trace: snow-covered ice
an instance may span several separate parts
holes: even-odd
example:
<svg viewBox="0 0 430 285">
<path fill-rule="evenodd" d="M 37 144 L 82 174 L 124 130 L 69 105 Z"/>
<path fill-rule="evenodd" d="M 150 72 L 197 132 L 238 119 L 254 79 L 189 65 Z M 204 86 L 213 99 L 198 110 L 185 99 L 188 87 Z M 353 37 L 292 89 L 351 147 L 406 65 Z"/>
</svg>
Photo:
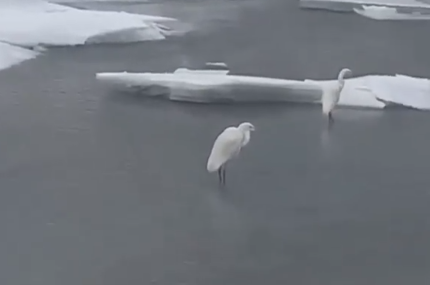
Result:
<svg viewBox="0 0 430 285">
<path fill-rule="evenodd" d="M 117 2 L 134 3 L 142 3 L 149 2 L 149 0 L 54 0 L 50 2 L 61 3 L 67 3 L 92 2 Z"/>
<path fill-rule="evenodd" d="M 228 69 L 228 65 L 227 67 L 226 63 L 222 62 L 206 62 L 205 65 L 207 68 L 220 69 Z"/>
<path fill-rule="evenodd" d="M 156 23 L 159 22 L 173 21 L 175 19 L 152 16 L 133 14 L 122 12 L 101 11 L 81 10 L 61 5 L 38 1 L 23 4 L 23 3 L 0 4 L 0 41 L 12 43 L 17 45 L 26 46 L 46 45 L 49 46 L 67 46 L 82 45 L 87 43 L 100 42 L 132 42 L 150 40 L 159 40 L 165 38 L 164 29 Z"/>
<path fill-rule="evenodd" d="M 361 107 L 374 108 L 380 109 L 385 107 L 384 103 L 378 100 L 378 97 L 374 94 L 373 90 L 369 89 L 367 83 L 368 77 L 358 77 L 356 78 L 351 78 L 345 79 L 345 84 L 342 90 L 341 95 L 337 106 Z M 324 81 L 307 79 L 303 82 L 311 84 L 316 84 L 322 88 L 326 88 L 328 85 L 337 84 L 337 80 L 330 80 Z"/>
<path fill-rule="evenodd" d="M 364 5 L 369 6 L 384 6 L 394 8 L 398 8 L 405 9 L 409 11 L 422 12 L 426 12 L 430 11 L 430 5 L 424 1 L 418 0 L 299 0 L 299 7 L 307 9 L 321 9 L 335 11 L 350 12 L 354 12 L 354 9 L 360 7 Z"/>
<path fill-rule="evenodd" d="M 170 18 L 127 13 L 123 12 L 101 11 L 83 10 L 39 0 L 0 0 L 0 7 L 0 50 L 1 66 L 5 67 L 36 56 L 38 53 L 28 49 L 22 49 L 27 47 L 31 48 L 45 46 L 72 46 L 99 43 L 117 43 L 162 40 L 168 35 L 175 34 L 165 24 L 177 20 Z"/>
<path fill-rule="evenodd" d="M 430 80 L 423 78 L 419 78 L 397 74 L 394 76 L 371 76 L 368 81 L 368 85 L 380 100 L 421 110 L 430 110 Z"/>
<path fill-rule="evenodd" d="M 331 84 L 336 84 L 337 80 L 316 80 L 306 79 L 302 81 L 249 76 L 231 75 L 225 70 L 189 70 L 182 67 L 171 73 L 134 73 L 120 72 L 96 73 L 96 79 L 109 85 L 125 88 L 130 90 L 143 92 L 146 96 L 160 96 L 176 101 L 182 101 L 206 103 L 219 102 L 285 102 L 308 103 L 321 103 L 322 89 Z M 430 110 L 430 84 L 428 79 L 411 77 L 402 75 L 368 75 L 365 76 L 347 79 L 338 104 L 341 107 L 354 107 L 378 109 L 382 109 L 389 105 L 395 104 L 422 110 Z"/>
<path fill-rule="evenodd" d="M 228 70 L 189 70 L 184 68 L 180 68 L 172 73 L 98 73 L 96 76 L 97 79 L 110 85 L 128 88 L 132 90 L 139 90 L 150 96 L 161 96 L 169 98 L 170 100 L 207 103 L 216 102 L 273 102 L 284 101 L 301 102 L 305 101 L 310 103 L 317 101 L 321 98 L 321 91 L 319 86 L 298 81 L 248 76 L 228 75 Z"/>
<path fill-rule="evenodd" d="M 8 68 L 23 61 L 31 59 L 37 56 L 38 52 L 28 49 L 19 47 L 4 43 L 0 42 L 0 70 Z"/>
<path fill-rule="evenodd" d="M 419 78 L 403 75 L 395 74 L 397 75 L 369 75 L 345 80 L 345 85 L 340 98 L 339 105 L 350 106 L 362 106 L 366 105 L 370 107 L 380 108 L 386 105 L 400 105 L 421 110 L 430 110 L 430 80 L 423 78 Z M 317 81 L 305 80 L 305 82 L 313 82 L 322 86 L 326 84 L 335 84 L 337 80 Z"/>
<path fill-rule="evenodd" d="M 376 20 L 430 20 L 430 14 L 422 14 L 418 12 L 408 13 L 402 13 L 398 11 L 395 7 L 380 6 L 370 5 L 362 5 L 362 9 L 354 8 L 354 12 L 362 16 Z"/>
</svg>

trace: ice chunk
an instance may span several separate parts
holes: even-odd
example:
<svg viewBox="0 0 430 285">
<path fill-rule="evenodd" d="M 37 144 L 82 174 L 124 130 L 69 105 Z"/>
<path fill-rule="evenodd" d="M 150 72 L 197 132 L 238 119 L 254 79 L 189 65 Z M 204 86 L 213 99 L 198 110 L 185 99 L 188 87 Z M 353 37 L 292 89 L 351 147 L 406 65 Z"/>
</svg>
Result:
<svg viewBox="0 0 430 285">
<path fill-rule="evenodd" d="M 73 3 L 78 2 L 76 3 L 83 2 L 123 2 L 128 4 L 141 3 L 149 2 L 149 0 L 54 0 L 50 2 L 61 3 Z M 27 1 L 25 0 L 21 0 L 22 1 Z M 33 1 L 31 0 L 26 0 L 29 1 Z M 19 1 L 19 0 L 15 0 L 15 1 Z"/>
<path fill-rule="evenodd" d="M 205 67 L 207 68 L 205 69 L 220 70 L 228 70 L 228 67 L 226 63 L 220 62 L 206 62 Z"/>
<path fill-rule="evenodd" d="M 430 80 L 423 78 L 418 78 L 397 74 L 396 76 L 386 75 L 369 75 L 345 80 L 345 86 L 341 94 L 339 105 L 345 105 L 350 106 L 367 104 L 375 107 L 382 106 L 387 104 L 392 105 L 398 105 L 423 110 L 430 110 Z M 336 84 L 335 80 L 329 81 L 315 81 L 322 86 L 325 84 Z"/>
<path fill-rule="evenodd" d="M 209 66 L 219 66 L 227 68 L 227 64 L 223 62 L 207 62 L 206 65 Z"/>
<path fill-rule="evenodd" d="M 99 73 L 95 76 L 98 80 L 115 86 L 121 86 L 135 90 L 143 91 L 146 95 L 153 96 L 161 96 L 166 97 L 171 100 L 207 103 L 216 102 L 298 102 L 316 103 L 321 100 L 321 89 L 318 85 L 306 83 L 302 81 L 298 81 L 270 78 L 248 76 L 230 75 L 220 70 L 189 70 L 181 68 L 172 73 Z"/>
<path fill-rule="evenodd" d="M 380 100 L 421 110 L 430 110 L 430 82 L 428 79 L 411 77 L 402 75 L 397 75 L 395 76 L 373 76 L 369 77 L 367 84 Z"/>
<path fill-rule="evenodd" d="M 210 69 L 198 70 L 192 70 L 185 68 L 178 68 L 172 73 L 177 74 L 205 74 L 210 75 L 210 74 L 214 75 L 218 74 L 225 75 L 229 73 L 229 72 L 228 68 L 227 70 Z"/>
<path fill-rule="evenodd" d="M 377 97 L 373 90 L 368 87 L 367 82 L 367 77 L 358 77 L 356 78 L 346 79 L 345 84 L 342 90 L 340 98 L 337 106 L 362 107 L 375 108 L 379 109 L 385 107 L 385 104 L 377 99 Z M 337 80 L 319 81 L 312 80 L 306 79 L 305 82 L 311 82 L 325 88 L 330 85 L 337 84 Z"/>
<path fill-rule="evenodd" d="M 362 16 L 373 19 L 378 20 L 430 20 L 430 14 L 422 14 L 417 12 L 409 13 L 401 13 L 394 7 L 379 6 L 369 5 L 362 5 L 362 9 L 354 8 L 354 12 Z"/>
<path fill-rule="evenodd" d="M 20 47 L 19 47 L 5 43 L 0 42 L 0 70 L 5 69 L 11 66 L 18 64 L 22 62 L 33 58 L 37 56 L 38 52 Z"/>
<path fill-rule="evenodd" d="M 337 80 L 312 80 L 308 79 L 301 81 L 249 76 L 231 75 L 228 71 L 216 70 L 191 70 L 184 68 L 179 68 L 172 73 L 99 73 L 95 75 L 99 81 L 118 86 L 122 86 L 133 90 L 140 91 L 149 96 L 162 96 L 172 100 L 208 103 L 215 102 L 286 102 L 309 103 L 321 103 L 322 90 L 333 84 L 337 84 Z M 354 107 L 380 109 L 392 104 L 401 105 L 422 110 L 430 110 L 430 83 L 428 79 L 411 77 L 403 75 L 390 76 L 386 75 L 368 75 L 360 77 L 346 79 L 338 105 L 342 107 Z"/>
<path fill-rule="evenodd" d="M 353 12 L 355 8 L 365 5 L 370 6 L 384 6 L 403 9 L 411 11 L 421 12 L 425 12 L 430 9 L 430 5 L 426 1 L 420 0 L 300 0 L 299 4 L 301 8 L 316 9 L 322 9 L 334 11 Z"/>
<path fill-rule="evenodd" d="M 40 1 L 26 2 L 0 2 L 0 41 L 4 41 L 22 46 L 28 46 L 43 45 L 52 46 L 81 45 L 87 43 L 114 42 L 132 42 L 150 40 L 157 40 L 164 39 L 166 30 L 158 22 L 174 21 L 174 19 L 161 17 L 133 14 L 122 12 L 100 11 L 82 10 L 60 5 Z"/>
</svg>

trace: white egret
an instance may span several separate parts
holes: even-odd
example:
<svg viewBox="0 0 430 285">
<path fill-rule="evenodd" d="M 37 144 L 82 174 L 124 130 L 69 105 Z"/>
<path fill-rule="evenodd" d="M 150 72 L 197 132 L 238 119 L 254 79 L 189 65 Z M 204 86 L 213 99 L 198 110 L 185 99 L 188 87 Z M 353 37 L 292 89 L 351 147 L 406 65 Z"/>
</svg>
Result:
<svg viewBox="0 0 430 285">
<path fill-rule="evenodd" d="M 338 102 L 340 98 L 340 95 L 344 86 L 345 82 L 344 81 L 344 77 L 347 73 L 351 75 L 352 74 L 351 70 L 347 68 L 343 68 L 339 73 L 338 77 L 338 81 L 336 85 L 334 86 L 332 85 L 327 87 L 323 89 L 322 102 L 322 110 L 323 114 L 328 116 L 329 123 L 333 122 L 332 112 Z"/>
<path fill-rule="evenodd" d="M 243 122 L 237 127 L 232 126 L 227 128 L 219 135 L 215 141 L 208 159 L 207 165 L 207 169 L 210 173 L 218 171 L 219 180 L 220 184 L 225 184 L 225 180 L 226 164 L 229 160 L 237 156 L 242 148 L 248 144 L 250 140 L 250 132 L 255 130 L 255 128 L 252 124 L 248 122 Z"/>
</svg>

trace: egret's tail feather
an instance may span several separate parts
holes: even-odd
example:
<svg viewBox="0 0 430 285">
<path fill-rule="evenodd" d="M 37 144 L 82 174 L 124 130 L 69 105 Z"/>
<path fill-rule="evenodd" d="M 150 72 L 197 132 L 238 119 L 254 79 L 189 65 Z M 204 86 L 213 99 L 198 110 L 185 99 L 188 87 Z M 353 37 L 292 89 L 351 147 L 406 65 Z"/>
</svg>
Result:
<svg viewBox="0 0 430 285">
<path fill-rule="evenodd" d="M 323 105 L 322 112 L 323 114 L 327 116 L 330 112 L 329 108 L 328 108 L 324 106 Z"/>
<path fill-rule="evenodd" d="M 221 167 L 216 163 L 214 163 L 214 161 L 210 159 L 209 158 L 207 165 L 207 171 L 211 173 L 212 172 L 218 171 L 217 170 Z"/>
</svg>

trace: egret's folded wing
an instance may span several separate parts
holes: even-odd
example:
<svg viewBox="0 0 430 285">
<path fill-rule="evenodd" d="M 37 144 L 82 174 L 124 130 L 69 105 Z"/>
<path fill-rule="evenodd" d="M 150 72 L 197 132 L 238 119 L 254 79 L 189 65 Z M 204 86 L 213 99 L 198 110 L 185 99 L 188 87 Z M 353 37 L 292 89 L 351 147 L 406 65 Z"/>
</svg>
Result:
<svg viewBox="0 0 430 285">
<path fill-rule="evenodd" d="M 239 131 L 234 129 L 228 129 L 219 135 L 214 144 L 208 161 L 207 168 L 208 171 L 212 172 L 216 170 L 236 154 L 240 149 L 243 135 Z"/>
<path fill-rule="evenodd" d="M 322 107 L 323 113 L 327 114 L 330 111 L 334 108 L 337 102 L 339 97 L 337 96 L 338 94 L 336 93 L 337 89 L 336 86 L 327 85 L 329 86 L 324 86 L 323 90 L 322 101 Z"/>
<path fill-rule="evenodd" d="M 323 97 L 322 104 L 322 109 L 324 114 L 326 114 L 331 111 L 334 107 L 335 105 L 334 98 L 335 97 L 330 94 L 327 94 L 327 95 Z"/>
</svg>

